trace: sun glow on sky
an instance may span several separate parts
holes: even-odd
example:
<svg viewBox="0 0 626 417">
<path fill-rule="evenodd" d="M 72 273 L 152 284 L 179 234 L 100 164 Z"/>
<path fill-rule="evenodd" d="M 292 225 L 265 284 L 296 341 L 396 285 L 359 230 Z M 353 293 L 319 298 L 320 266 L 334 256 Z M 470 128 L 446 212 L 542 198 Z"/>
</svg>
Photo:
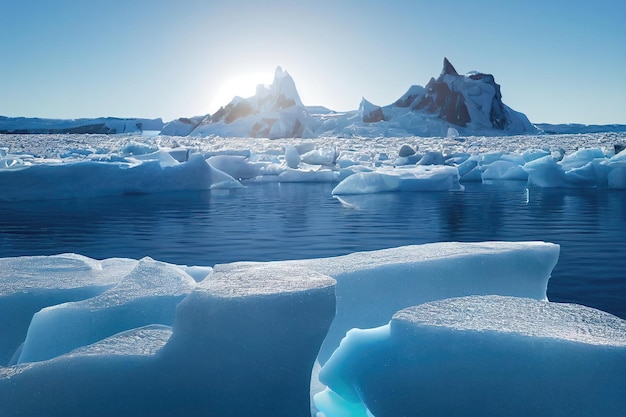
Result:
<svg viewBox="0 0 626 417">
<path fill-rule="evenodd" d="M 235 75 L 225 80 L 217 90 L 213 92 L 207 92 L 211 100 L 209 108 L 210 113 L 216 112 L 219 108 L 227 105 L 234 97 L 238 96 L 244 98 L 252 97 L 256 92 L 257 86 L 261 84 L 268 85 L 272 83 L 274 75 L 270 72 L 256 72 Z"/>
<path fill-rule="evenodd" d="M 506 105 L 527 115 L 534 123 L 626 123 L 624 107 L 626 56 L 623 52 L 625 41 L 626 2 L 614 0 L 587 2 L 477 0 L 470 2 L 443 0 L 437 2 L 394 0 L 383 2 L 355 0 L 315 1 L 274 0 L 271 7 L 255 0 L 182 0 L 176 3 L 166 0 L 51 1 L 0 0 L 0 116 L 63 118 L 114 116 L 172 119 L 212 113 L 238 95 L 245 98 L 254 95 L 257 84 L 270 84 L 273 80 L 272 71 L 279 65 L 292 76 L 304 105 L 321 105 L 337 111 L 356 110 L 362 96 L 377 105 L 387 105 L 398 99 L 412 84 L 424 85 L 439 74 L 443 57 L 447 57 L 461 74 L 474 70 L 494 74 Z"/>
</svg>

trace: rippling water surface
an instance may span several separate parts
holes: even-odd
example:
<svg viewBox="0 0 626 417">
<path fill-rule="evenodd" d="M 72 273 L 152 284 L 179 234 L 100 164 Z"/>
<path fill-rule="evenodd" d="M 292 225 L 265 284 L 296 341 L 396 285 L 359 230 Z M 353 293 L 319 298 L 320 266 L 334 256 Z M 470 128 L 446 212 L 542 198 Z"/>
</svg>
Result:
<svg viewBox="0 0 626 417">
<path fill-rule="evenodd" d="M 508 181 L 494 184 L 467 184 L 465 192 L 417 193 L 393 193 L 347 197 L 341 201 L 331 197 L 332 184 L 273 184 L 251 185 L 243 189 L 197 193 L 127 196 L 110 198 L 0 204 L 0 256 L 44 255 L 73 252 L 99 259 L 110 257 L 152 258 L 177 264 L 208 265 L 243 260 L 263 261 L 333 256 L 352 252 L 439 241 L 542 240 L 561 244 L 561 254 L 549 284 L 548 295 L 551 300 L 575 302 L 599 308 L 626 317 L 626 191 L 527 189 L 526 184 Z"/>
</svg>

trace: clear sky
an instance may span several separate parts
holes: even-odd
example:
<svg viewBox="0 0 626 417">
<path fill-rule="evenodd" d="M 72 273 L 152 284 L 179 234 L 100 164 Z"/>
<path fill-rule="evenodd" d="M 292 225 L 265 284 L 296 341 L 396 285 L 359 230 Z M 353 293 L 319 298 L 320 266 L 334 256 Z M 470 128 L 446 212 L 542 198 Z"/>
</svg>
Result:
<svg viewBox="0 0 626 417">
<path fill-rule="evenodd" d="M 234 95 L 251 96 L 257 83 L 270 84 L 277 65 L 291 74 L 305 105 L 323 105 L 339 111 L 357 109 L 362 96 L 377 105 L 391 104 L 413 84 L 424 85 L 439 74 L 445 55 L 461 74 L 474 70 L 493 74 L 501 87 L 505 104 L 526 114 L 532 122 L 601 124 L 626 123 L 626 0 L 476 0 L 472 1 L 430 0 L 274 0 L 265 2 L 253 0 L 0 0 L 0 115 L 57 118 L 112 116 L 171 119 L 212 113 Z"/>
</svg>

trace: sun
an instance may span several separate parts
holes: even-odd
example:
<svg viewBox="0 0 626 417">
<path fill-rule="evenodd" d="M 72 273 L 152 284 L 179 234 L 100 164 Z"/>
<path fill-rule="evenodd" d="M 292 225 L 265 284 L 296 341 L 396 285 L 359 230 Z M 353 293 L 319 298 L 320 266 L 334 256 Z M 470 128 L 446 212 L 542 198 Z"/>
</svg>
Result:
<svg viewBox="0 0 626 417">
<path fill-rule="evenodd" d="M 252 96 L 256 93 L 256 89 L 259 84 L 270 84 L 273 78 L 273 74 L 269 72 L 255 72 L 257 73 L 252 73 L 233 76 L 229 78 L 221 85 L 213 96 L 210 106 L 210 112 L 216 112 L 220 107 L 225 106 L 236 96 L 247 98 Z"/>
</svg>

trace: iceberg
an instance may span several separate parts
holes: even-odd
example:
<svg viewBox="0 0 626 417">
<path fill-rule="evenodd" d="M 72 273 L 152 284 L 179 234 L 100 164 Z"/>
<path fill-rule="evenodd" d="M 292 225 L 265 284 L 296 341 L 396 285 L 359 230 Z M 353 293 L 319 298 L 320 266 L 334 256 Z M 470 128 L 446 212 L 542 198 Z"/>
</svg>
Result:
<svg viewBox="0 0 626 417">
<path fill-rule="evenodd" d="M 179 268 L 146 258 L 139 261 L 136 267 L 115 286 L 96 296 L 81 301 L 69 302 L 44 308 L 36 313 L 32 318 L 17 363 L 33 362 L 47 360 L 122 332 L 151 324 L 173 325 L 176 305 L 195 288 L 195 282 L 192 277 Z"/>
<path fill-rule="evenodd" d="M 460 76 L 446 57 L 444 58 L 442 71 L 437 79 L 432 78 L 425 87 L 414 85 L 409 88 L 406 93 L 393 103 L 385 106 L 377 106 L 362 97 L 358 110 L 340 113 L 321 107 L 308 107 L 303 105 L 292 77 L 280 67 L 276 68 L 273 82 L 270 86 L 259 85 L 254 96 L 245 98 L 237 97 L 219 109 L 215 114 L 201 118 L 181 118 L 165 124 L 162 134 L 175 135 L 272 138 L 316 138 L 333 135 L 342 136 L 359 135 L 373 138 L 379 136 L 445 136 L 457 137 L 461 135 L 510 135 L 539 133 L 539 129 L 532 125 L 525 115 L 510 108 L 503 103 L 500 85 L 496 83 L 493 75 L 474 71 Z"/>
<path fill-rule="evenodd" d="M 364 194 L 399 191 L 439 191 L 462 190 L 463 186 L 459 182 L 458 168 L 446 166 L 429 166 L 419 165 L 414 167 L 381 168 L 371 172 L 356 173 L 347 177 L 332 190 L 332 195 L 357 194 Z"/>
<path fill-rule="evenodd" d="M 84 262 L 113 275 L 107 280 L 113 284 L 92 294 L 82 294 L 82 300 L 50 306 L 35 315 L 30 326 L 39 337 L 23 344 L 21 364 L 0 368 L 0 415 L 40 416 L 97 415 L 137 416 L 196 415 L 242 416 L 240 415 L 310 416 L 310 380 L 315 361 L 325 363 L 347 331 L 355 327 L 367 328 L 386 324 L 395 311 L 424 302 L 455 296 L 495 293 L 545 299 L 546 282 L 558 256 L 558 245 L 539 242 L 487 242 L 483 243 L 440 243 L 360 253 L 331 258 L 259 263 L 240 262 L 215 266 L 210 272 L 201 267 L 175 266 L 146 259 L 138 262 L 117 260 L 89 261 L 68 265 L 62 270 L 67 277 L 84 272 Z M 20 265 L 24 275 L 45 275 L 53 266 L 45 256 Z M 60 335 L 63 325 L 75 328 L 76 337 L 68 333 L 72 347 L 54 350 L 67 342 L 43 335 Z M 9 276 L 5 281 L 17 292 L 30 283 Z M 208 273 L 197 285 L 185 271 Z M 0 298 L 4 311 L 17 307 Z M 171 305 L 180 296 L 172 321 Z M 40 325 L 47 316 L 52 318 L 45 327 Z"/>
<path fill-rule="evenodd" d="M 180 163 L 166 150 L 161 149 L 151 154 L 135 155 L 127 157 L 122 160 L 105 161 L 84 159 L 52 162 L 44 161 L 8 167 L 4 169 L 0 168 L 0 201 L 15 201 L 78 198 L 180 191 L 198 191 L 216 188 L 234 188 L 242 186 L 238 181 L 211 167 L 200 154 L 192 154 L 187 161 Z"/>
<path fill-rule="evenodd" d="M 371 139 L 360 137 L 344 138 L 330 137 L 316 140 L 244 139 L 213 137 L 209 140 L 175 137 L 148 138 L 135 136 L 101 137 L 78 135 L 51 142 L 43 135 L 8 135 L 6 143 L 0 143 L 0 201 L 14 201 L 97 197 L 130 194 L 241 188 L 248 182 L 313 182 L 336 183 L 333 196 L 386 192 L 439 191 L 461 191 L 467 182 L 525 181 L 529 187 L 558 188 L 591 187 L 605 189 L 626 189 L 626 151 L 614 152 L 613 147 L 619 136 L 589 134 L 569 136 L 470 137 L 460 142 L 453 138 L 406 138 L 400 137 Z"/>
<path fill-rule="evenodd" d="M 321 371 L 319 378 L 331 388 L 315 397 L 327 416 L 338 415 L 346 409 L 358 411 L 352 414 L 366 416 L 365 409 L 377 417 L 396 417 L 412 415 L 445 416 L 560 416 L 618 416 L 626 412 L 626 321 L 606 313 L 579 305 L 554 303 L 518 297 L 506 297 L 492 295 L 452 298 L 423 304 L 398 311 L 389 324 L 377 328 L 351 330 Z"/>
<path fill-rule="evenodd" d="M 0 134 L 9 134 L 13 133 L 20 134 L 117 134 L 147 131 L 153 131 L 160 132 L 164 125 L 161 118 L 155 119 L 133 118 L 118 118 L 112 117 L 88 119 L 89 118 L 77 119 L 52 119 L 17 117 L 6 117 L 0 116 Z"/>
<path fill-rule="evenodd" d="M 0 258 L 0 314 L 11 319 L 0 322 L 0 366 L 8 364 L 26 337 L 27 330 L 34 314 L 44 308 L 94 297 L 113 287 L 136 266 L 137 261 L 129 259 L 110 259 L 99 261 L 76 254 L 61 254 L 50 256 L 29 256 L 6 258 Z"/>
<path fill-rule="evenodd" d="M 315 357 L 335 312 L 334 279 L 293 265 L 270 265 L 213 274 L 199 284 L 177 307 L 173 327 L 149 325 L 117 334 L 95 343 L 45 361 L 25 363 L 19 366 L 0 368 L 0 415 L 49 416 L 81 415 L 86 416 L 116 415 L 121 416 L 171 416 L 175 415 L 196 416 L 216 415 L 233 417 L 252 414 L 279 416 L 310 416 L 309 401 L 309 380 Z"/>
</svg>

